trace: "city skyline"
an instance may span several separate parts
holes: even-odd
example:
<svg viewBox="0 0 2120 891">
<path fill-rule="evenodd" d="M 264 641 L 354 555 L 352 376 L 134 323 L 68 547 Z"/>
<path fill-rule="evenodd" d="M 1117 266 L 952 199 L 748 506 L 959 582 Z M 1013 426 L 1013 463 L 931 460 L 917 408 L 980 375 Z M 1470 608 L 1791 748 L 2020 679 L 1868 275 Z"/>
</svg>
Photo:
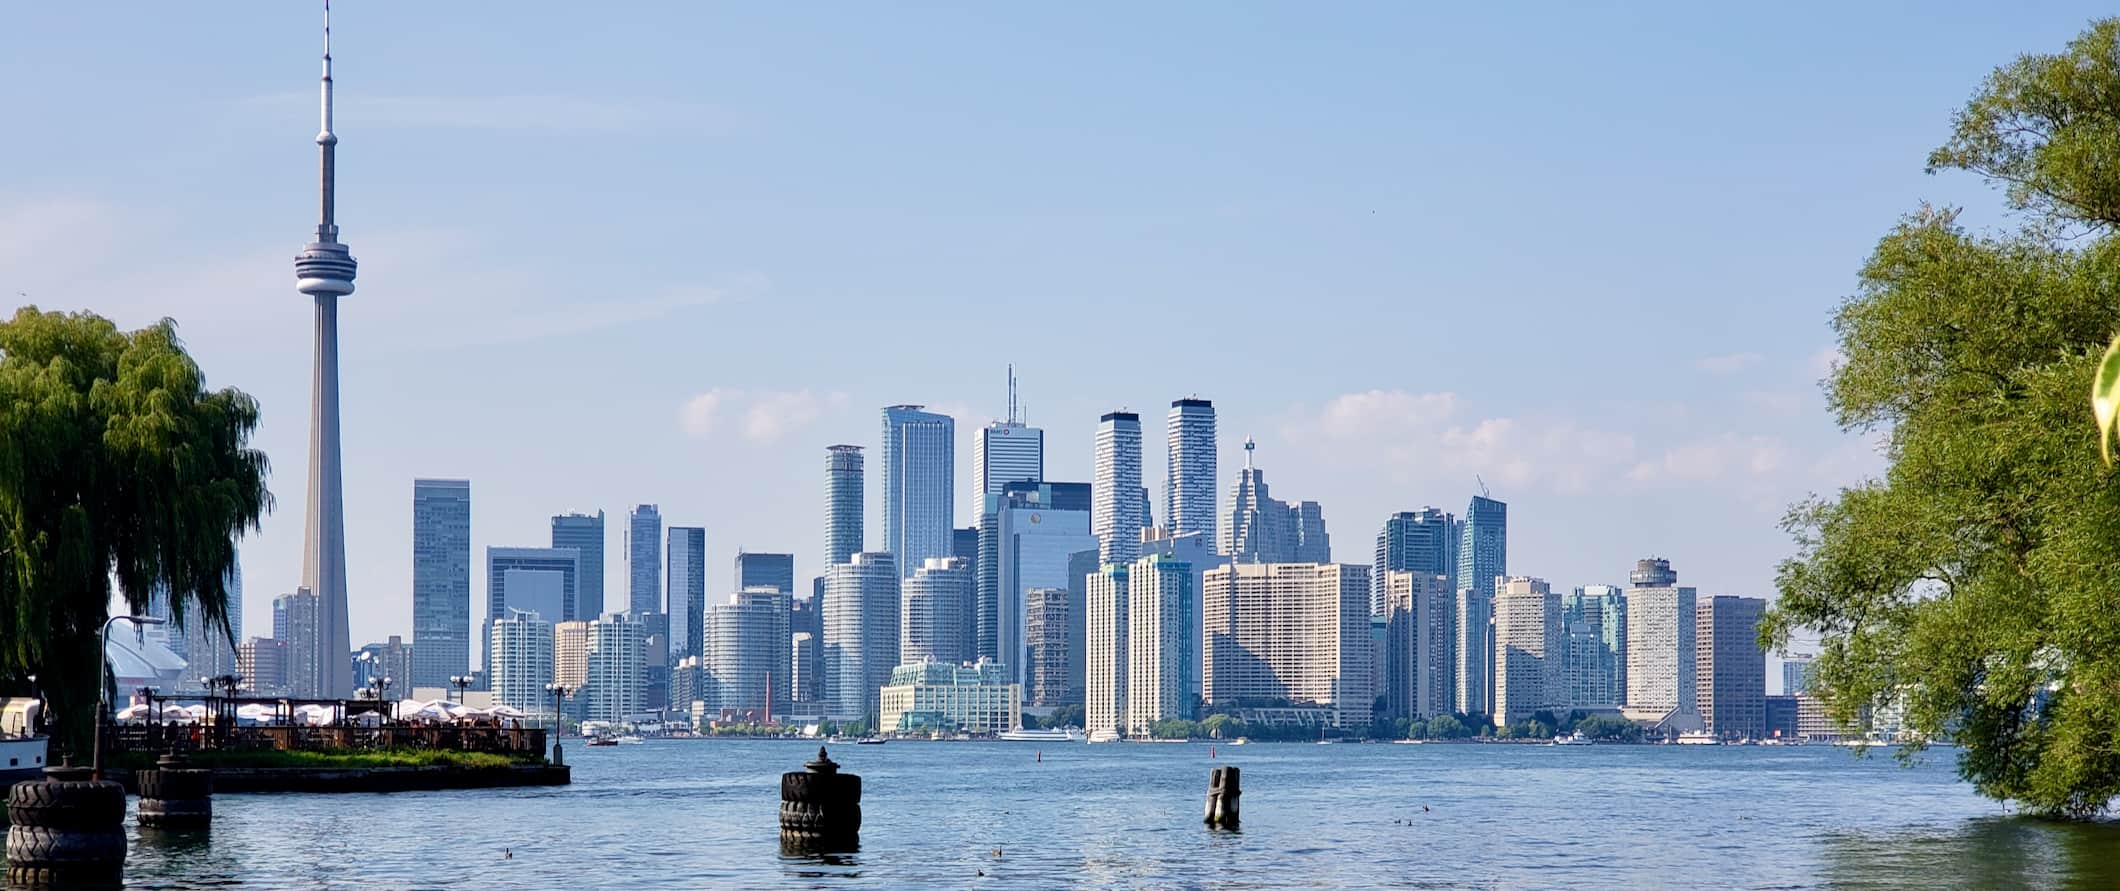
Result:
<svg viewBox="0 0 2120 891">
<path fill-rule="evenodd" d="M 1170 122 L 1245 148 L 1240 157 L 1325 176 L 1304 189 L 1255 181 L 1255 166 L 1210 164 L 1185 172 L 1149 142 L 1171 135 L 1125 104 L 1111 109 L 1142 134 L 1111 149 L 1169 181 L 1094 187 L 1116 158 L 1088 156 L 1006 208 L 932 188 L 945 171 L 917 163 L 899 185 L 858 183 L 869 169 L 773 160 L 833 129 L 799 110 L 812 84 L 700 76 L 713 94 L 662 93 L 653 52 L 631 67 L 594 64 L 605 42 L 511 96 L 482 95 L 473 71 L 508 51 L 464 10 L 431 12 L 432 32 L 456 38 L 439 54 L 393 9 L 374 9 L 338 30 L 357 45 L 337 115 L 361 148 L 341 170 L 340 220 L 362 235 L 362 298 L 340 322 L 351 643 L 407 631 L 411 550 L 400 493 L 413 477 L 471 477 L 481 490 L 475 545 L 539 543 L 542 518 L 560 510 L 660 502 L 671 521 L 706 525 L 714 567 L 741 546 L 795 551 L 803 578 L 818 570 L 810 507 L 768 508 L 736 528 L 725 504 L 771 505 L 776 492 L 812 485 L 810 444 L 870 441 L 875 406 L 914 399 L 958 413 L 959 480 L 970 480 L 968 430 L 1004 413 L 995 369 L 1012 359 L 1032 384 L 1030 421 L 1046 428 L 1049 478 L 1089 479 L 1094 414 L 1116 403 L 1152 407 L 1197 391 L 1220 409 L 1220 466 L 1236 466 L 1233 439 L 1254 434 L 1274 454 L 1275 484 L 1321 502 L 1344 532 L 1366 537 L 1391 511 L 1461 503 L 1476 472 L 1513 507 L 1524 568 L 1563 585 L 1615 582 L 1631 554 L 1678 554 L 1713 591 L 1771 594 L 1772 564 L 1792 548 L 1774 525 L 1790 501 L 1849 482 L 1877 464 L 1863 441 L 1834 432 L 1813 386 L 1830 357 L 1823 313 L 1845 292 L 1873 227 L 1922 197 L 1949 203 L 1982 187 L 1963 178 L 1922 176 L 1915 162 L 1940 138 L 1933 118 L 1972 90 L 1992 59 L 2066 39 L 2095 8 L 1989 11 L 1915 27 L 1873 11 L 1850 11 L 1827 38 L 1881 73 L 1837 92 L 1757 48 L 1795 26 L 1779 20 L 1704 34 L 1684 52 L 1702 84 L 1667 83 L 1650 64 L 1624 59 L 1601 73 L 1610 88 L 1656 84 L 1619 122 L 1585 120 L 1569 87 L 1533 96 L 1521 119 L 1464 149 L 1431 146 L 1429 122 L 1476 123 L 1496 84 L 1440 97 L 1403 95 L 1481 46 L 1429 45 L 1433 32 L 1499 37 L 1496 20 L 1475 12 L 1383 13 L 1372 29 L 1434 49 L 1389 60 L 1353 29 L 1331 31 L 1335 43 L 1403 77 L 1353 79 L 1322 66 L 1275 69 L 1335 101 L 1425 109 L 1420 125 L 1387 116 L 1364 129 L 1362 151 L 1420 152 L 1405 177 L 1356 184 L 1315 162 L 1350 147 L 1341 136 L 1257 140 L 1210 115 Z M 243 546 L 249 628 L 299 579 L 310 322 L 285 294 L 286 225 L 311 211 L 315 156 L 299 151 L 315 114 L 313 43 L 273 37 L 314 32 L 306 6 L 104 22 L 58 6 L 27 11 L 22 26 L 55 36 L 0 64 L 26 129 L 64 136 L 0 146 L 0 169 L 41 171 L 0 200 L 0 226 L 20 248 L 0 255 L 0 282 L 47 308 L 94 308 L 128 325 L 173 315 L 214 381 L 251 390 L 266 408 L 256 443 L 273 458 L 279 508 Z M 657 257 L 673 208 L 649 205 L 623 233 L 565 221 L 504 246 L 460 210 L 476 197 L 504 215 L 537 206 L 565 219 L 582 198 L 541 184 L 583 176 L 497 151 L 531 129 L 555 145 L 615 144 L 667 182 L 658 133 L 735 127 L 704 169 L 754 169 L 756 184 L 686 177 L 670 188 L 752 207 L 778 191 L 787 210 L 715 220 L 683 276 Z M 1087 293 L 1132 301 L 1140 329 L 1194 335 L 1120 369 L 1086 368 L 1028 348 L 987 360 L 884 352 L 909 336 L 970 343 L 991 320 L 958 310 L 1009 297 L 1058 299 Z M 1551 354 L 1623 343 L 1644 320 L 1673 335 L 1655 363 L 1621 359 L 1547 387 L 1449 342 L 1416 373 L 1385 358 L 1384 331 L 1476 325 L 1508 317 L 1521 347 Z M 1577 272 L 1564 287 L 1513 268 L 1481 244 L 1510 200 L 1431 180 L 1442 166 L 1638 230 L 1621 246 L 1597 230 L 1553 259 Z M 1258 350 L 1258 374 L 1226 379 L 1211 358 L 1257 327 L 1258 308 L 1298 298 L 1322 319 L 1361 323 L 1325 369 L 1296 350 Z M 936 84 L 912 59 L 934 36 L 864 13 L 814 35 L 821 47 L 886 32 L 913 49 L 873 75 L 906 91 L 927 121 L 950 98 L 998 108 L 1022 73 L 985 84 Z M 120 124 L 78 115 L 146 84 L 159 102 L 152 122 L 185 178 L 111 162 Z M 1539 65 L 1579 68 L 1583 46 L 1644 46 L 1626 22 L 1567 12 L 1522 37 Z M 1680 165 L 1670 177 L 1644 177 L 1707 139 L 1775 152 L 1729 160 L 1751 178 L 1711 201 L 1688 196 L 1712 170 Z M 768 333 L 683 374 L 652 359 L 700 324 Z M 1521 138 L 1528 124 L 1582 130 L 1599 160 L 1654 149 L 1599 179 Z M 1682 233 L 1732 206 L 1810 222 L 1779 242 Z M 587 407 L 539 441 L 506 448 L 490 433 L 530 416 L 528 394 Z M 1748 125 L 1696 95 L 1711 86 L 1751 95 L 1771 84 L 1807 98 Z M 183 233 L 120 270 L 101 270 L 119 219 Z M 1835 170 L 1787 151 L 1786 115 L 1834 119 Z M 838 214 L 865 224 L 914 195 L 943 204 L 902 226 L 850 225 L 794 240 L 791 226 Z M 786 12 L 743 14 L 713 40 L 786 49 Z M 92 52 L 111 66 L 45 97 L 25 92 L 34 72 Z M 1111 221 L 1203 228 L 1148 256 L 1107 235 Z M 1224 43 L 1182 50 L 1204 64 L 1258 45 L 1270 23 L 1216 22 Z M 1699 273 L 1729 267 L 1737 244 L 1801 259 L 1743 282 Z M 1302 106 L 1247 82 L 1209 97 L 1284 119 Z M 905 246 L 954 238 L 990 257 L 939 271 Z M 946 126 L 894 135 L 885 156 L 898 162 L 963 135 Z M 833 344 L 840 358 L 818 366 L 764 347 L 798 340 Z M 986 143 L 1012 172 L 1045 157 L 1003 134 Z M 1171 86 L 1123 52 L 1110 59 L 1151 97 Z M 1108 97 L 1110 81 L 1041 85 L 1075 101 Z M 1115 258 L 1120 281 L 1066 271 L 1086 255 Z M 1236 311 L 1201 315 L 1176 296 L 1222 293 Z M 202 48 L 188 59 L 128 50 L 174 39 Z M 1333 221 L 1317 235 L 1288 241 L 1290 215 Z M 1678 134 L 1656 124 L 1682 110 L 1711 124 Z M 607 39 L 661 45 L 636 21 Z M 1799 181 L 1825 203 L 1790 207 L 1785 194 Z M 401 443 L 386 435 L 392 421 L 436 434 Z M 992 47 L 1036 53 L 1016 36 L 986 33 Z M 521 24 L 532 32 L 559 27 L 533 7 Z M 1073 338 L 1092 322 L 1057 318 L 1054 334 Z M 971 186 L 999 173 L 947 165 Z M 1162 462 L 1146 461 L 1144 485 L 1159 494 Z M 574 273 L 534 254 L 582 258 Z M 650 433 L 624 443 L 600 433 L 615 428 Z M 615 373 L 651 383 L 614 393 Z M 501 292 L 521 308 L 495 322 Z M 1255 262 L 1204 262 L 1250 250 Z M 945 312 L 898 313 L 911 300 Z M 641 460 L 595 460 L 630 447 Z"/>
</svg>

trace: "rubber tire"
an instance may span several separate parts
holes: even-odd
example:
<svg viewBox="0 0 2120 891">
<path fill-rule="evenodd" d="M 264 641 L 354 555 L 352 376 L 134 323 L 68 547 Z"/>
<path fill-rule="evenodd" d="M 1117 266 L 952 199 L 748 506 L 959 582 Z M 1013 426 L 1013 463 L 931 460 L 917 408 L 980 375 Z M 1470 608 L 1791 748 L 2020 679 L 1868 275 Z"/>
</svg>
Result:
<svg viewBox="0 0 2120 891">
<path fill-rule="evenodd" d="M 8 802 L 8 818 L 11 826 L 84 831 L 117 830 L 122 827 L 125 807 L 124 789 L 116 783 L 85 781 L 28 781 L 16 784 L 10 792 Z"/>
<path fill-rule="evenodd" d="M 179 800 L 210 797 L 212 791 L 212 773 L 208 770 L 185 769 L 173 770 L 153 769 L 137 773 L 138 795 L 143 799 Z"/>
<path fill-rule="evenodd" d="M 8 830 L 5 853 L 9 866 L 30 866 L 53 867 L 105 864 L 122 867 L 127 851 L 127 838 L 121 826 L 94 833 L 15 825 Z"/>
</svg>

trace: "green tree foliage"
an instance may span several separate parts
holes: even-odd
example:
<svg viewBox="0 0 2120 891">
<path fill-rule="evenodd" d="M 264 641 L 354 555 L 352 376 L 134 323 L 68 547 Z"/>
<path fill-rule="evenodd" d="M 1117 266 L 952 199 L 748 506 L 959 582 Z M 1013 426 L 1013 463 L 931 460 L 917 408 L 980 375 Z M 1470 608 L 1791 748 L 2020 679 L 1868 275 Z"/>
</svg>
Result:
<svg viewBox="0 0 2120 891">
<path fill-rule="evenodd" d="M 2084 419 L 2084 399 L 2100 356 L 2120 319 L 2120 114 L 2120 20 L 2105 20 L 2055 55 L 2026 56 L 1994 73 L 1954 121 L 1954 134 L 1929 160 L 1931 169 L 1965 169 L 2004 185 L 2022 225 L 1998 235 L 1968 232 L 1953 211 L 1923 208 L 1883 237 L 1833 321 L 1843 358 L 1825 386 L 1840 425 L 1878 438 L 1889 464 L 1883 478 L 1793 507 L 1786 522 L 1800 549 L 1778 569 L 1779 600 L 1761 631 L 1771 645 L 1784 646 L 1792 628 L 1812 629 L 1823 638 L 1814 693 L 1842 725 L 1861 728 L 1881 703 L 1901 705 L 1913 743 L 1949 736 L 1965 747 L 1959 771 L 1984 794 L 2056 816 L 2089 817 L 2105 812 L 2120 789 L 2120 480 L 2098 459 L 2101 442 Z"/>
<path fill-rule="evenodd" d="M 108 615 L 114 583 L 129 610 L 145 611 L 154 588 L 167 587 L 173 616 L 181 623 L 203 622 L 227 635 L 229 600 L 225 582 L 236 560 L 235 539 L 256 526 L 270 506 L 266 457 L 247 445 L 259 418 L 255 400 L 236 389 L 206 390 L 203 372 L 185 351 L 170 320 L 130 333 L 93 314 L 44 313 L 27 306 L 0 326 L 0 674 L 38 674 L 67 749 L 85 751 L 102 673 L 96 637 Z"/>
<path fill-rule="evenodd" d="M 1083 706 L 1078 704 L 1066 704 L 1054 708 L 1050 714 L 1044 722 L 1045 727 L 1057 729 L 1071 727 L 1080 728 L 1085 726 L 1086 714 Z"/>
<path fill-rule="evenodd" d="M 1594 714 L 1582 718 L 1574 723 L 1572 731 L 1591 739 L 1630 742 L 1638 741 L 1642 735 L 1641 727 L 1633 722 L 1623 718 Z"/>
</svg>

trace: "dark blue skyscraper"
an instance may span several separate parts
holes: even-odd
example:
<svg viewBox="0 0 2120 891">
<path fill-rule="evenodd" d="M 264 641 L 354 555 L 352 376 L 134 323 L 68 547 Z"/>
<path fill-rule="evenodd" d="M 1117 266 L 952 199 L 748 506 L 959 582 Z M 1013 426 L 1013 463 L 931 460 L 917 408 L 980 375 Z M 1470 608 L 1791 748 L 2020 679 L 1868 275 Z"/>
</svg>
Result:
<svg viewBox="0 0 2120 891">
<path fill-rule="evenodd" d="M 1372 574 L 1372 615 L 1384 615 L 1384 593 L 1388 571 L 1407 571 L 1430 575 L 1441 575 L 1449 579 L 1448 590 L 1454 592 L 1456 588 L 1456 567 L 1461 545 L 1459 524 L 1453 516 L 1434 507 L 1425 507 L 1419 511 L 1402 511 L 1389 517 L 1378 535 Z"/>
<path fill-rule="evenodd" d="M 557 621 L 595 619 L 604 609 L 604 564 L 605 542 L 604 513 L 600 511 L 593 515 L 574 513 L 554 516 L 551 521 L 551 548 L 575 548 L 579 553 L 579 576 L 576 582 L 575 596 L 570 604 L 573 611 Z"/>
<path fill-rule="evenodd" d="M 1506 503 L 1483 496 L 1476 496 L 1471 499 L 1463 522 L 1457 558 L 1458 574 L 1457 587 L 1470 588 L 1489 596 L 1494 593 L 1495 577 L 1506 577 L 1506 542 L 1507 508 Z"/>
<path fill-rule="evenodd" d="M 415 479 L 413 485 L 413 652 L 412 677 L 398 680 L 401 691 L 419 687 L 445 687 L 450 676 L 466 674 L 471 668 L 469 634 L 471 621 L 470 600 L 471 516 L 470 484 L 467 480 Z"/>
<path fill-rule="evenodd" d="M 793 559 L 791 554 L 756 553 L 740 552 L 735 557 L 736 590 L 741 591 L 755 587 L 771 587 L 791 597 L 795 594 Z"/>
</svg>

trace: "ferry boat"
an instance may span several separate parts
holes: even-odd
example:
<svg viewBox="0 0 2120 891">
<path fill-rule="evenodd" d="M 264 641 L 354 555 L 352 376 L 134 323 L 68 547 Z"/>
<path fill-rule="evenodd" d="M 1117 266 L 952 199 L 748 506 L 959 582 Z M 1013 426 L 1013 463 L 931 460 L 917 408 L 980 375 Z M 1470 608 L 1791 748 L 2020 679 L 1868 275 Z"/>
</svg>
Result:
<svg viewBox="0 0 2120 891">
<path fill-rule="evenodd" d="M 585 742 L 586 746 L 593 747 L 616 746 L 619 742 L 617 738 L 612 736 L 597 735 L 588 737 Z"/>
<path fill-rule="evenodd" d="M 1699 745 L 1718 746 L 1723 744 L 1721 739 L 1711 733 L 1704 731 L 1686 731 L 1677 737 L 1675 743 L 1679 745 Z"/>
<path fill-rule="evenodd" d="M 1114 729 L 1101 729 L 1087 735 L 1086 743 L 1111 743 L 1120 741 L 1120 736 Z"/>
<path fill-rule="evenodd" d="M 1063 728 L 1059 729 L 1019 729 L 1002 732 L 996 738 L 1003 741 L 1068 743 L 1084 742 L 1087 738 L 1083 731 L 1077 728 Z"/>
<path fill-rule="evenodd" d="M 857 745 L 881 745 L 887 743 L 886 739 L 878 737 L 865 737 L 855 741 Z"/>
<path fill-rule="evenodd" d="M 1551 744 L 1558 746 L 1585 746 L 1594 744 L 1592 739 L 1583 736 L 1579 731 L 1569 735 L 1556 737 Z"/>
<path fill-rule="evenodd" d="M 42 704 L 32 698 L 0 699 L 0 789 L 10 788 L 17 782 L 40 779 L 47 762 L 49 738 L 36 733 L 37 718 Z"/>
</svg>

